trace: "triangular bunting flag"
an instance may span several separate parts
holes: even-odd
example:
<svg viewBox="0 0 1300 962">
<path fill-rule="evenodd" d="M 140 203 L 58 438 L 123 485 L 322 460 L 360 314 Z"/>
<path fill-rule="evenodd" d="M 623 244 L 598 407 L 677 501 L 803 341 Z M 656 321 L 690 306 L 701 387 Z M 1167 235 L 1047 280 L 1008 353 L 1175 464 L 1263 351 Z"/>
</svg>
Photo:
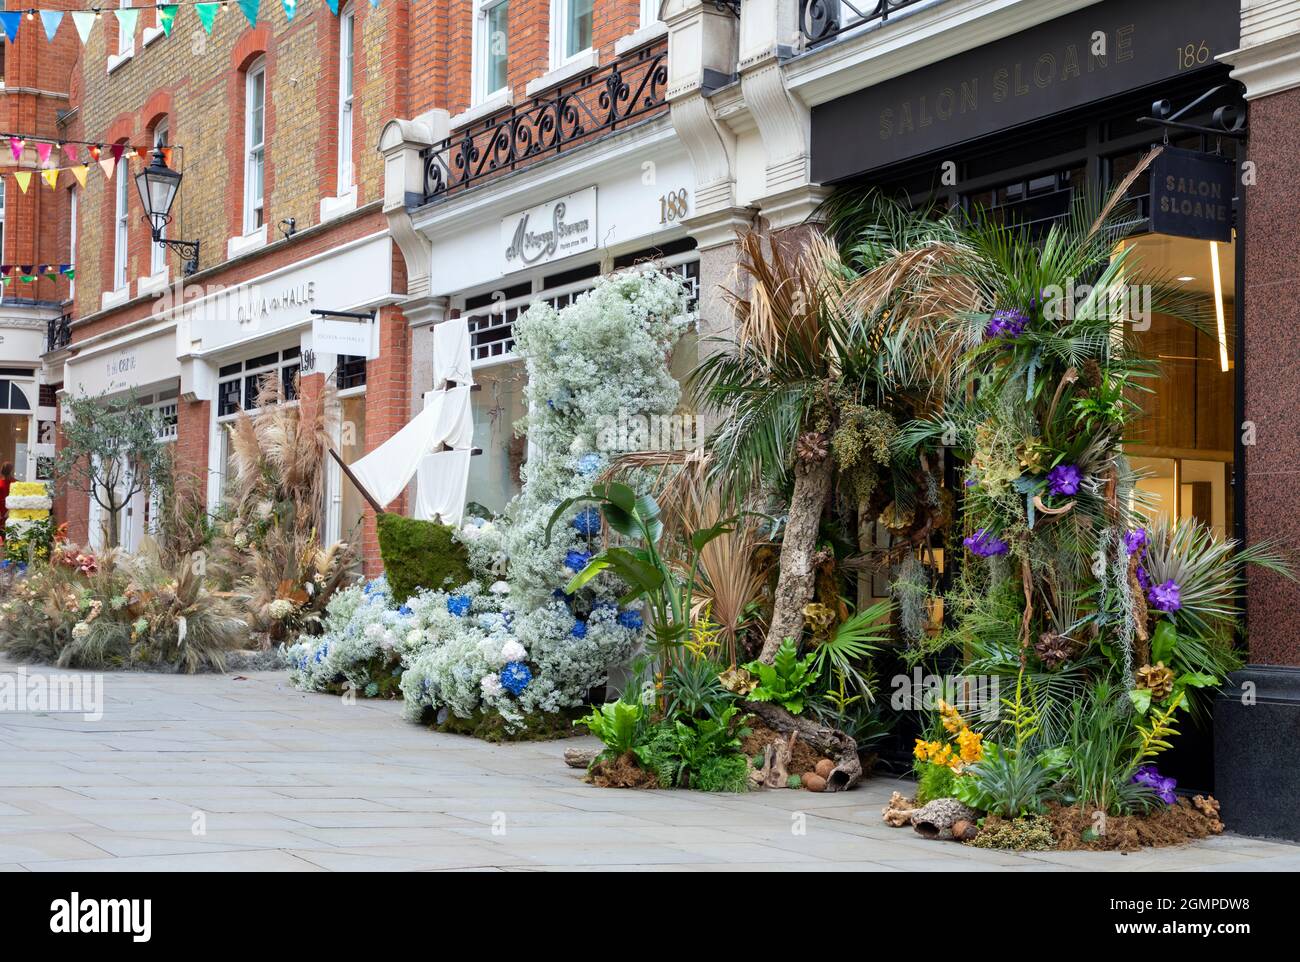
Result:
<svg viewBox="0 0 1300 962">
<path fill-rule="evenodd" d="M 0 275 L 1 275 L 7 278 L 12 270 L 12 265 L 5 264 L 0 266 Z"/>
<path fill-rule="evenodd" d="M 101 155 L 98 162 L 106 177 L 111 180 L 113 178 L 116 165 L 116 160 L 111 156 L 107 156 Z"/>
<path fill-rule="evenodd" d="M 36 146 L 37 153 L 41 167 L 48 164 L 52 149 L 54 145 L 48 142 L 38 142 Z"/>
<path fill-rule="evenodd" d="M 69 168 L 81 187 L 85 187 L 88 170 L 88 165 L 82 164 Z"/>
<path fill-rule="evenodd" d="M 330 10 L 334 15 L 338 15 L 339 9 L 339 0 L 326 0 L 327 3 Z"/>
<path fill-rule="evenodd" d="M 95 11 L 72 11 L 71 15 L 81 42 L 83 46 L 87 43 L 90 33 L 96 22 L 97 17 Z"/>
<path fill-rule="evenodd" d="M 370 0 L 371 4 L 372 7 L 377 9 L 379 5 L 379 0 Z"/>
<path fill-rule="evenodd" d="M 173 148 L 169 146 L 165 146 L 161 148 L 164 164 L 171 168 L 172 164 Z"/>
<path fill-rule="evenodd" d="M 120 161 L 126 149 L 126 145 L 121 143 L 116 143 L 110 146 L 110 150 L 113 160 Z"/>
<path fill-rule="evenodd" d="M 195 4 L 195 9 L 197 14 L 206 33 L 211 36 L 213 24 L 217 13 L 220 8 L 219 2 L 201 2 Z"/>
<path fill-rule="evenodd" d="M 60 171 L 56 168 L 42 171 L 41 176 L 49 188 L 53 189 L 56 187 Z"/>
<path fill-rule="evenodd" d="M 4 11 L 0 13 L 0 22 L 9 41 L 13 43 L 16 39 L 23 15 L 22 11 Z"/>
<path fill-rule="evenodd" d="M 296 12 L 297 0 L 282 0 L 282 4 L 288 21 L 292 21 Z"/>
<path fill-rule="evenodd" d="M 63 11 L 51 10 L 40 10 L 40 15 L 49 41 L 53 41 L 60 25 L 64 14 Z"/>
<path fill-rule="evenodd" d="M 158 20 L 166 36 L 170 36 L 173 28 L 174 22 L 178 9 L 178 5 L 173 4 L 169 5 L 162 5 L 158 7 Z"/>
<path fill-rule="evenodd" d="M 119 23 L 120 29 L 125 37 L 134 38 L 139 13 L 139 9 L 135 8 L 120 8 L 114 11 L 114 12 Z"/>
<path fill-rule="evenodd" d="M 260 2 L 260 0 L 238 0 L 238 3 L 246 18 L 252 26 L 256 26 Z"/>
<path fill-rule="evenodd" d="M 22 154 L 25 144 L 24 140 L 18 137 L 10 137 L 9 140 L 11 149 L 15 162 L 21 161 Z"/>
<path fill-rule="evenodd" d="M 31 171 L 15 171 L 13 175 L 23 193 L 27 192 L 31 179 Z"/>
<path fill-rule="evenodd" d="M 63 144 L 63 150 L 69 161 L 75 164 L 77 161 L 77 145 L 73 144 Z"/>
<path fill-rule="evenodd" d="M 70 279 L 75 279 L 75 268 L 70 266 L 61 271 L 65 276 Z"/>
<path fill-rule="evenodd" d="M 7 276 L 5 276 L 1 282 L 4 286 L 8 286 L 11 284 L 12 278 Z"/>
</svg>

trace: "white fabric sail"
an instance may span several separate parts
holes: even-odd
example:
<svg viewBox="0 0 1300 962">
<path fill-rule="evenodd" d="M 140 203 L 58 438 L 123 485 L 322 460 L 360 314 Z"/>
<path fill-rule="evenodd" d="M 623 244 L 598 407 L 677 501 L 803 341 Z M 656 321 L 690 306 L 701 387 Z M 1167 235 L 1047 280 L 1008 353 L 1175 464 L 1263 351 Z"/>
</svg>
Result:
<svg viewBox="0 0 1300 962">
<path fill-rule="evenodd" d="M 454 382 L 458 387 L 473 383 L 470 354 L 470 339 L 467 318 L 461 317 L 443 321 L 433 326 L 433 390 L 440 391 L 447 387 L 449 382 Z"/>
<path fill-rule="evenodd" d="M 468 476 L 472 451 L 467 447 L 426 455 L 420 462 L 417 473 L 417 492 L 415 517 L 421 520 L 438 521 L 443 524 L 457 527 L 461 524 L 467 493 Z"/>
<path fill-rule="evenodd" d="M 423 458 L 447 445 L 451 447 L 469 449 L 472 445 L 473 427 L 469 385 L 434 394 L 423 411 L 379 447 L 349 466 L 352 473 L 380 505 L 386 506 L 398 497 L 417 471 Z"/>
</svg>

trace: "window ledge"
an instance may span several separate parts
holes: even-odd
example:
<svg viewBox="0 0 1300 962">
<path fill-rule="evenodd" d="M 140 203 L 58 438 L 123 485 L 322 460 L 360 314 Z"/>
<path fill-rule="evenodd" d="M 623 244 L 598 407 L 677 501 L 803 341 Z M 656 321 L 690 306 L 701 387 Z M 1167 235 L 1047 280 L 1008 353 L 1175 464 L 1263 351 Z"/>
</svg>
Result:
<svg viewBox="0 0 1300 962">
<path fill-rule="evenodd" d="M 108 310 L 126 303 L 130 298 L 130 288 L 129 283 L 116 290 L 102 292 L 101 297 L 101 310 Z"/>
<path fill-rule="evenodd" d="M 599 53 L 594 49 L 590 49 L 575 56 L 565 63 L 527 83 L 526 91 L 529 96 L 535 96 L 563 83 L 593 70 L 599 66 Z"/>
<path fill-rule="evenodd" d="M 137 296 L 154 294 L 166 289 L 170 282 L 170 265 L 166 265 L 160 270 L 151 276 L 138 278 L 137 283 Z"/>
<path fill-rule="evenodd" d="M 135 52 L 133 48 L 122 53 L 109 55 L 107 59 L 107 71 L 109 75 L 113 73 L 132 59 Z"/>
<path fill-rule="evenodd" d="M 449 128 L 454 130 L 513 105 L 513 93 L 512 89 L 507 89 L 484 100 L 478 104 L 450 118 Z"/>
<path fill-rule="evenodd" d="M 150 27 L 146 26 L 143 31 L 143 45 L 147 47 L 161 37 L 165 35 L 165 32 L 161 26 Z"/>
<path fill-rule="evenodd" d="M 265 224 L 248 234 L 228 238 L 227 249 L 227 259 L 232 259 L 241 255 L 265 246 L 267 242 L 267 225 Z"/>
<path fill-rule="evenodd" d="M 357 185 L 351 185 L 345 192 L 333 197 L 323 197 L 320 202 L 320 222 L 324 223 L 337 218 L 356 209 L 357 205 Z"/>
<path fill-rule="evenodd" d="M 667 24 L 661 21 L 656 21 L 618 39 L 614 46 L 615 55 L 620 57 L 667 36 Z"/>
</svg>

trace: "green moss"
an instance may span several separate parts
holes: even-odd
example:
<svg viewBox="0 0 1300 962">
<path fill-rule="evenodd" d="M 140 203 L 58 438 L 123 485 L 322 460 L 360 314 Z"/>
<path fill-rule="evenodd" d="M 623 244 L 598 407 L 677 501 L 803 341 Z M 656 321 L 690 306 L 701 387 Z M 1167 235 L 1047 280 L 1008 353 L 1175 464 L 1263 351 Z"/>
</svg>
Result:
<svg viewBox="0 0 1300 962">
<path fill-rule="evenodd" d="M 734 753 L 710 757 L 703 762 L 691 786 L 699 791 L 712 792 L 731 792 L 738 793 L 747 791 L 749 787 L 749 768 L 748 759 L 743 754 Z"/>
<path fill-rule="evenodd" d="M 430 727 L 439 732 L 472 736 L 491 743 L 553 740 L 586 734 L 585 729 L 575 728 L 573 722 L 585 714 L 584 709 L 566 709 L 558 713 L 537 713 L 526 716 L 523 728 L 512 731 L 507 729 L 503 718 L 494 712 L 488 713 L 477 711 L 466 719 L 449 712 L 443 723 L 433 723 Z"/>
<path fill-rule="evenodd" d="M 954 796 L 954 774 L 949 767 L 927 762 L 919 762 L 916 766 L 918 778 L 917 796 L 917 805 L 923 805 L 935 799 Z"/>
<path fill-rule="evenodd" d="M 420 588 L 443 590 L 459 587 L 470 580 L 466 548 L 453 538 L 453 528 L 433 522 L 418 520 L 386 512 L 379 515 L 377 521 L 378 540 L 387 578 L 394 600 L 400 605 Z"/>
</svg>

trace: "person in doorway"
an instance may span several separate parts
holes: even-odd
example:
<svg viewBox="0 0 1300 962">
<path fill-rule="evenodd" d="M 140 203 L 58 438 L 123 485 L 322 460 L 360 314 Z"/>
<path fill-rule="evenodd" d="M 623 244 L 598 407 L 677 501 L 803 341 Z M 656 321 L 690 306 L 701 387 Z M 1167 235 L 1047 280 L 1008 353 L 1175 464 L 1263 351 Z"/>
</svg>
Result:
<svg viewBox="0 0 1300 962">
<path fill-rule="evenodd" d="M 14 477 L 14 464 L 6 460 L 0 468 L 0 544 L 4 543 L 4 532 L 8 516 L 7 500 Z"/>
</svg>

